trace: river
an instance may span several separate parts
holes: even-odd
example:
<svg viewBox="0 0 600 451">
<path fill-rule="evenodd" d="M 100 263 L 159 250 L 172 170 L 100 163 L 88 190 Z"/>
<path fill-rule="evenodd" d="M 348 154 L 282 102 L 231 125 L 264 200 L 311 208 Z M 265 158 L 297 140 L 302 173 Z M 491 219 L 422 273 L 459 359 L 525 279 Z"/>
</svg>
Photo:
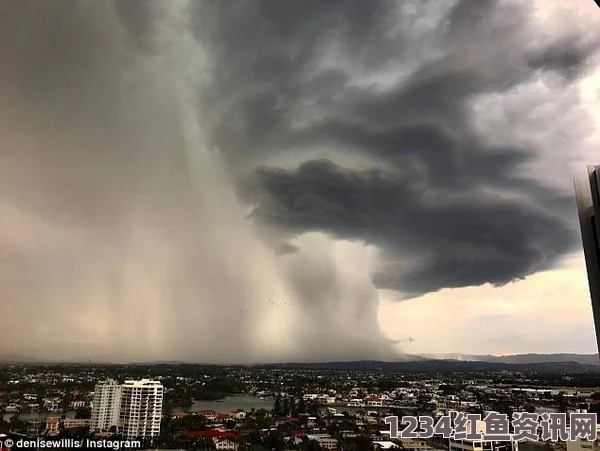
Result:
<svg viewBox="0 0 600 451">
<path fill-rule="evenodd" d="M 173 407 L 173 413 L 188 411 L 195 412 L 201 410 L 214 410 L 221 413 L 229 413 L 238 409 L 249 411 L 253 408 L 257 410 L 260 409 L 265 409 L 269 410 L 273 408 L 274 401 L 273 398 L 260 399 L 256 397 L 244 395 L 238 396 L 231 396 L 219 401 L 195 401 L 191 407 L 187 408 L 183 408 Z M 35 422 L 44 420 L 48 417 L 54 417 L 64 415 L 68 418 L 74 418 L 76 411 L 69 411 L 65 412 L 38 412 L 15 414 L 17 413 L 7 413 L 3 415 L 4 421 L 9 421 L 11 417 L 18 415 L 19 419 L 30 422 Z"/>
<path fill-rule="evenodd" d="M 247 395 L 241 395 L 237 396 L 230 396 L 218 401 L 195 401 L 191 407 L 187 408 L 183 408 L 173 407 L 173 413 L 183 412 L 185 411 L 196 412 L 200 410 L 213 410 L 222 413 L 229 413 L 235 410 L 241 409 L 245 411 L 249 411 L 253 408 L 256 410 L 261 409 L 265 409 L 269 410 L 273 408 L 274 402 L 273 398 L 268 398 L 262 399 Z"/>
<path fill-rule="evenodd" d="M 18 414 L 14 413 L 5 413 L 3 416 L 4 421 L 9 421 L 11 417 L 18 416 L 19 419 L 30 422 L 35 422 L 44 420 L 48 417 L 59 417 L 64 415 L 68 418 L 74 418 L 76 413 L 75 411 L 68 411 L 64 412 L 40 412 L 22 413 Z"/>
</svg>

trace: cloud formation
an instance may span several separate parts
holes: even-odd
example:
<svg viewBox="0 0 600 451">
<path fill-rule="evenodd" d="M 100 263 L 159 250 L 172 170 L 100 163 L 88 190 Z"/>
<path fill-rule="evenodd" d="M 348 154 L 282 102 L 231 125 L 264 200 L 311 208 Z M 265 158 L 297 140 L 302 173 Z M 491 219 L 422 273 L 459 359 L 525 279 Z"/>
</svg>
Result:
<svg viewBox="0 0 600 451">
<path fill-rule="evenodd" d="M 234 115 L 224 114 L 212 139 L 234 160 L 249 158 L 261 165 L 240 191 L 246 200 L 256 206 L 251 215 L 261 223 L 284 229 L 293 237 L 306 231 L 324 231 L 338 237 L 356 239 L 384 248 L 387 257 L 373 277 L 377 286 L 416 296 L 444 288 L 508 282 L 551 267 L 575 245 L 571 195 L 560 187 L 545 186 L 539 175 L 521 174 L 522 167 L 533 164 L 548 149 L 509 143 L 490 144 L 473 126 L 469 109 L 478 96 L 493 94 L 499 97 L 534 81 L 557 82 L 564 89 L 585 74 L 599 43 L 597 35 L 571 33 L 554 37 L 535 28 L 532 5 L 492 1 L 461 1 L 447 8 L 433 3 L 422 3 L 419 11 L 390 2 L 342 2 L 303 2 L 301 10 L 285 9 L 266 0 L 251 13 L 225 8 L 216 16 L 229 25 L 215 27 L 218 54 L 243 56 L 219 60 L 226 66 L 216 88 L 220 103 L 225 97 Z M 358 86 L 353 76 L 391 63 L 402 76 L 383 87 L 370 83 L 368 75 Z M 289 152 L 297 167 L 285 169 L 270 165 L 271 153 Z M 353 61 L 351 68 L 328 67 L 326 48 L 336 48 L 336 61 Z M 348 169 L 347 160 L 356 153 L 377 168 Z M 429 46 L 415 50 L 422 28 L 427 29 Z M 331 150 L 327 159 L 314 159 L 311 152 L 316 148 Z M 408 21 L 417 14 L 432 22 L 427 26 Z M 359 25 L 353 22 L 358 16 L 367 18 Z M 240 94 L 228 92 L 230 86 L 238 87 Z M 511 129 L 501 130 L 510 137 Z"/>
<path fill-rule="evenodd" d="M 599 40 L 587 27 L 560 29 L 540 25 L 534 3 L 483 1 L 289 1 L 204 2 L 127 0 L 86 4 L 59 0 L 46 4 L 25 0 L 5 3 L 0 18 L 0 242 L 0 308 L 14 319 L 7 327 L 9 339 L 0 349 L 62 358 L 155 359 L 207 361 L 328 360 L 393 357 L 391 344 L 378 327 L 379 290 L 386 287 L 405 299 L 447 288 L 506 283 L 551 267 L 577 246 L 569 181 L 548 180 L 549 169 L 581 154 L 588 120 L 577 93 L 578 81 L 596 66 Z"/>
<path fill-rule="evenodd" d="M 378 171 L 346 171 L 328 161 L 312 161 L 303 164 L 293 173 L 264 169 L 258 172 L 260 197 L 252 216 L 299 234 L 306 230 L 323 230 L 336 235 L 365 241 L 385 249 L 389 256 L 374 277 L 378 288 L 393 289 L 410 294 L 419 295 L 444 288 L 478 285 L 485 283 L 502 284 L 549 267 L 574 246 L 575 236 L 564 216 L 571 212 L 569 196 L 543 189 L 533 181 L 515 180 L 529 193 L 540 192 L 522 200 L 504 199 L 496 192 L 485 193 L 485 188 L 509 183 L 510 175 L 498 173 L 495 179 L 482 177 L 481 173 L 490 166 L 473 162 L 462 167 L 448 179 L 467 185 L 464 189 L 449 187 L 435 177 L 428 179 L 426 189 L 400 175 L 395 176 Z M 496 155 L 510 160 L 510 153 Z M 447 173 L 453 170 L 446 166 Z"/>
</svg>

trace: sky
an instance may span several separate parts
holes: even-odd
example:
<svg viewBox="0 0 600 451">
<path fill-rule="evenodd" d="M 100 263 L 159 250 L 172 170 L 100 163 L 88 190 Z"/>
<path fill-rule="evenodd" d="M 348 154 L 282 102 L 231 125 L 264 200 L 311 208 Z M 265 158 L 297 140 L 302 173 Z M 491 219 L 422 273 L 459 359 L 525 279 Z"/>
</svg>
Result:
<svg viewBox="0 0 600 451">
<path fill-rule="evenodd" d="M 446 353 L 487 354 L 597 352 L 572 182 L 590 164 L 598 164 L 600 141 L 600 11 L 592 0 L 329 0 L 239 0 L 235 2 L 172 0 L 65 1 L 0 0 L 0 355 L 64 360 L 173 361 L 240 363 L 400 358 L 403 354 Z"/>
</svg>

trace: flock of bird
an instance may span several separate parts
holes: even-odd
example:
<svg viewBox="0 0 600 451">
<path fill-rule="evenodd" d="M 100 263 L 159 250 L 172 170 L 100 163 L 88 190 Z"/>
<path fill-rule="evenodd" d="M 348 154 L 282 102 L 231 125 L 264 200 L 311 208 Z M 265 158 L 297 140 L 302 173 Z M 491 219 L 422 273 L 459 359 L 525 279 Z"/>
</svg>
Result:
<svg viewBox="0 0 600 451">
<path fill-rule="evenodd" d="M 268 300 L 263 302 L 260 306 L 256 307 L 261 309 L 268 308 L 273 308 L 276 306 L 289 306 L 295 308 L 301 304 L 297 302 L 286 301 L 282 302 L 277 302 L 270 298 Z M 238 314 L 245 314 L 249 313 L 250 309 L 248 308 L 242 308 L 238 310 Z"/>
</svg>

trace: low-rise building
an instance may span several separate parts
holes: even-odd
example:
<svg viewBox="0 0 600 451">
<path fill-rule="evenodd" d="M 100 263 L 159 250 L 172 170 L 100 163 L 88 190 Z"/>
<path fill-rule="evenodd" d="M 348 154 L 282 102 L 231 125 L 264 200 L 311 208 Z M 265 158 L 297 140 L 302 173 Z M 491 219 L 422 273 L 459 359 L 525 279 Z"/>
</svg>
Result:
<svg viewBox="0 0 600 451">
<path fill-rule="evenodd" d="M 78 409 L 86 407 L 86 404 L 85 400 L 73 400 L 71 403 L 71 407 L 75 409 Z"/>
<path fill-rule="evenodd" d="M 239 409 L 232 411 L 231 416 L 232 418 L 238 420 L 242 420 L 246 418 L 246 412 L 243 410 Z"/>
<path fill-rule="evenodd" d="M 338 440 L 333 438 L 328 434 L 316 434 L 314 435 L 308 435 L 307 438 L 308 441 L 313 441 L 317 442 L 322 449 L 329 450 L 338 450 Z"/>
<path fill-rule="evenodd" d="M 60 418 L 58 417 L 49 417 L 46 419 L 46 423 L 45 434 L 48 435 L 52 436 L 53 435 L 57 435 L 60 431 Z"/>
<path fill-rule="evenodd" d="M 363 401 L 364 405 L 368 406 L 369 407 L 382 407 L 383 405 L 383 401 L 381 398 L 375 397 L 365 397 Z"/>
<path fill-rule="evenodd" d="M 373 443 L 375 450 L 381 450 L 400 449 L 399 445 L 395 444 L 394 442 L 388 441 L 374 441 Z"/>
<path fill-rule="evenodd" d="M 209 409 L 205 409 L 196 412 L 197 415 L 203 416 L 206 420 L 211 421 L 215 421 L 218 417 L 219 413 L 213 410 Z"/>
<path fill-rule="evenodd" d="M 221 437 L 223 438 L 215 438 L 214 440 L 215 446 L 217 450 L 237 450 L 239 446 L 236 442 L 226 437 Z"/>
<path fill-rule="evenodd" d="M 68 418 L 63 420 L 63 425 L 65 429 L 83 428 L 87 428 L 91 426 L 91 419 L 76 419 Z"/>
<path fill-rule="evenodd" d="M 397 440 L 399 440 L 401 444 L 403 449 L 417 451 L 426 451 L 431 449 L 431 448 L 424 439 L 417 439 L 401 438 Z"/>
</svg>

